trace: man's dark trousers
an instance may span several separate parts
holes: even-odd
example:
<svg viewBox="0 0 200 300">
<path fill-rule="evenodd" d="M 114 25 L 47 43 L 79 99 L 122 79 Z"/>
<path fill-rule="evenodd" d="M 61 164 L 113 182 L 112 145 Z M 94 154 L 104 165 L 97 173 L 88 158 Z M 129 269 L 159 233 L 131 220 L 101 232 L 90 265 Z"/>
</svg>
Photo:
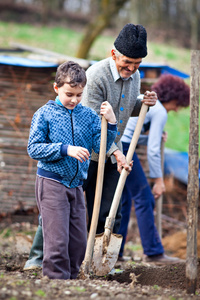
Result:
<svg viewBox="0 0 200 300">
<path fill-rule="evenodd" d="M 100 210 L 98 224 L 97 229 L 97 233 L 101 233 L 104 232 L 105 221 L 108 216 L 113 198 L 116 188 L 120 174 L 117 170 L 117 163 L 112 164 L 110 158 L 105 163 L 104 177 L 102 195 Z M 88 232 L 90 227 L 93 209 L 95 194 L 96 183 L 97 177 L 98 162 L 91 161 L 89 166 L 88 177 L 83 186 L 84 191 L 85 189 L 87 203 L 88 217 Z M 116 233 L 119 231 L 121 219 L 121 202 L 120 202 L 116 216 L 116 220 L 114 225 L 113 232 Z"/>
</svg>

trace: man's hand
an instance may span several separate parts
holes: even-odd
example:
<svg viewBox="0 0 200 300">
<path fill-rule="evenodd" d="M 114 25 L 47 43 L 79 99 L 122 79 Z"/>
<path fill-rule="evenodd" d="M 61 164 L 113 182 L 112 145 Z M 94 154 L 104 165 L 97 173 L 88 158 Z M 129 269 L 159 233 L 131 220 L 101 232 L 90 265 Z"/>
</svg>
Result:
<svg viewBox="0 0 200 300">
<path fill-rule="evenodd" d="M 153 194 L 155 199 L 157 199 L 161 196 L 164 191 L 165 193 L 165 185 L 163 179 L 164 178 L 156 178 L 155 181 L 152 191 Z"/>
<path fill-rule="evenodd" d="M 133 164 L 133 162 L 132 160 L 128 166 L 126 159 L 126 158 L 123 153 L 119 150 L 116 150 L 113 154 L 115 157 L 117 161 L 117 169 L 120 174 L 123 168 L 129 173 L 131 172 Z"/>
<path fill-rule="evenodd" d="M 105 115 L 104 116 L 109 123 L 111 123 L 115 124 L 116 122 L 116 118 L 113 110 L 111 105 L 110 105 L 108 101 L 104 101 L 101 105 L 100 112 L 101 115 Z"/>
<path fill-rule="evenodd" d="M 146 91 L 144 94 L 144 96 L 142 100 L 140 100 L 148 106 L 154 106 L 156 104 L 157 98 L 157 94 L 153 91 L 149 92 L 151 91 Z"/>
<path fill-rule="evenodd" d="M 77 146 L 73 146 L 69 145 L 67 150 L 67 154 L 71 157 L 73 157 L 80 161 L 82 163 L 84 161 L 88 160 L 90 155 L 89 151 L 85 148 Z"/>
</svg>

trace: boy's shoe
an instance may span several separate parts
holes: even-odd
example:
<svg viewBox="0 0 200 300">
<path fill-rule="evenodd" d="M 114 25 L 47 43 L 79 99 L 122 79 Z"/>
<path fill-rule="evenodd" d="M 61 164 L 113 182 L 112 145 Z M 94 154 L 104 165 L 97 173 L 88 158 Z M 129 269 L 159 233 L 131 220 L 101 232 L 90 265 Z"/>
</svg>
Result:
<svg viewBox="0 0 200 300">
<path fill-rule="evenodd" d="M 186 261 L 181 259 L 180 259 L 177 257 L 171 257 L 164 254 L 156 255 L 152 256 L 148 256 L 144 254 L 143 257 L 143 262 L 152 263 L 156 264 L 157 265 L 162 265 L 173 264 L 182 263 Z"/>
</svg>

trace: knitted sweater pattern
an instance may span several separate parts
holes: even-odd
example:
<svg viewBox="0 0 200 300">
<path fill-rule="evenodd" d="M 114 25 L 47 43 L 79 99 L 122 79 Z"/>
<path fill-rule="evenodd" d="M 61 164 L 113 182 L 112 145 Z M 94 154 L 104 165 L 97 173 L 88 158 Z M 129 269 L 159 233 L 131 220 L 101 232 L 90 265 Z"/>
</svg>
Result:
<svg viewBox="0 0 200 300">
<path fill-rule="evenodd" d="M 111 156 L 114 151 L 118 149 L 122 150 L 120 139 L 125 129 L 127 123 L 130 116 L 138 116 L 140 111 L 141 105 L 141 101 L 136 99 L 140 92 L 140 78 L 139 71 L 136 71 L 130 79 L 126 80 L 122 80 L 120 77 L 118 80 L 114 81 L 110 65 L 110 58 L 105 59 L 100 61 L 91 66 L 86 72 L 87 76 L 87 84 L 84 91 L 81 103 L 92 108 L 99 114 L 100 110 L 101 103 L 104 101 L 108 101 L 111 105 L 116 116 L 118 124 L 118 130 L 117 135 L 115 141 L 111 147 L 107 154 L 108 157 Z M 98 161 L 98 155 L 93 152 L 92 159 Z"/>
<path fill-rule="evenodd" d="M 74 158 L 62 153 L 61 149 L 63 145 L 69 145 L 85 147 L 91 153 L 93 148 L 98 154 L 100 146 L 101 122 L 96 112 L 90 108 L 86 107 L 79 103 L 70 113 L 66 108 L 55 103 L 55 101 L 50 100 L 49 102 L 37 110 L 34 115 L 32 120 L 27 150 L 30 157 L 38 161 L 38 168 L 55 173 L 62 177 L 61 183 L 68 187 L 72 188 L 78 186 L 80 181 L 86 179 L 89 165 L 89 160 L 81 162 Z M 108 126 L 107 152 L 116 136 L 116 126 Z"/>
</svg>

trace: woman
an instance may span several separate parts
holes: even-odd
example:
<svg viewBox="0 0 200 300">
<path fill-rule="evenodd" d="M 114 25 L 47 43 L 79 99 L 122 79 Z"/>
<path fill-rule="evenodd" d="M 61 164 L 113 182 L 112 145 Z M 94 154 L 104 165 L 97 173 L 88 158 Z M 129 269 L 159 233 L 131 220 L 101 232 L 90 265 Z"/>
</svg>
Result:
<svg viewBox="0 0 200 300">
<path fill-rule="evenodd" d="M 188 85 L 183 80 L 178 77 L 170 75 L 162 75 L 158 81 L 150 88 L 156 92 L 159 100 L 157 101 L 156 105 L 150 108 L 146 115 L 141 135 L 139 140 L 138 143 L 141 143 L 142 139 L 147 139 L 147 154 L 150 172 L 149 176 L 154 181 L 152 192 L 136 153 L 133 156 L 133 168 L 126 181 L 122 196 L 122 218 L 119 233 L 123 235 L 123 239 L 121 249 L 120 248 L 119 260 L 123 260 L 123 252 L 126 238 L 132 203 L 132 199 L 134 200 L 135 210 L 142 244 L 144 252 L 143 260 L 149 262 L 154 262 L 159 264 L 176 263 L 180 260 L 177 258 L 166 256 L 158 233 L 154 223 L 154 217 L 153 212 L 155 204 L 155 200 L 165 191 L 165 187 L 162 174 L 161 155 L 160 151 L 161 141 L 163 134 L 164 127 L 167 121 L 167 115 L 169 111 L 176 111 L 182 107 L 187 107 L 189 104 L 189 98 L 190 90 Z M 126 155 L 136 126 L 138 117 L 132 117 L 129 120 L 121 140 L 123 145 L 123 149 L 124 155 Z M 166 134 L 164 134 L 164 139 L 166 139 Z M 149 135 L 142 135 L 147 133 Z"/>
</svg>

